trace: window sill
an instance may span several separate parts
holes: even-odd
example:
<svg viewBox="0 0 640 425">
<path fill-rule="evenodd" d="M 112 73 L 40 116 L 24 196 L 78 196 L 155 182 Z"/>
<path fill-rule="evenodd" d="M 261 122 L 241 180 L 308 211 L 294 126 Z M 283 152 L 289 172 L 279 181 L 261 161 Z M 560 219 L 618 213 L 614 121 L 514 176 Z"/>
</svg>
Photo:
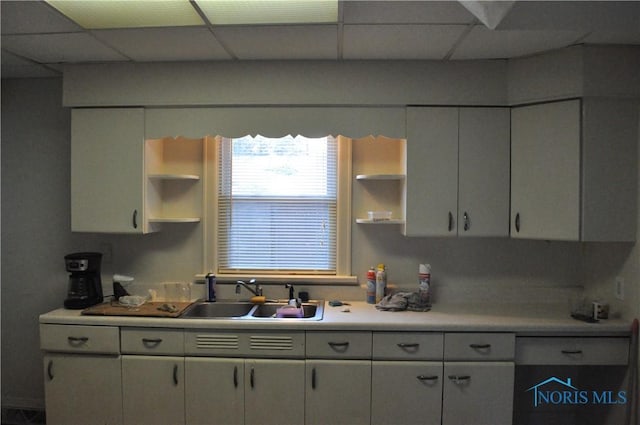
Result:
<svg viewBox="0 0 640 425">
<path fill-rule="evenodd" d="M 216 275 L 216 282 L 224 284 L 229 283 L 234 284 L 239 280 L 247 281 L 251 279 L 254 279 L 261 284 L 274 284 L 291 283 L 306 284 L 329 285 L 358 285 L 358 280 L 357 276 L 334 276 L 312 275 L 259 275 L 231 274 Z M 197 274 L 195 277 L 197 281 L 204 281 L 205 274 Z"/>
</svg>

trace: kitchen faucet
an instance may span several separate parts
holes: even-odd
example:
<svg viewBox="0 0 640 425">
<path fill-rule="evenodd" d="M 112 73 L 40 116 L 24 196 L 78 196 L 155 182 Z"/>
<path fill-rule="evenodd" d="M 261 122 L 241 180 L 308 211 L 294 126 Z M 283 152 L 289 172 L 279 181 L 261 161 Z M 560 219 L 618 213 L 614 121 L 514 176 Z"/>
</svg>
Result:
<svg viewBox="0 0 640 425">
<path fill-rule="evenodd" d="M 295 303 L 295 306 L 299 308 L 301 305 L 301 301 L 300 299 L 295 297 L 294 288 L 293 284 L 286 284 L 285 286 L 289 291 L 289 304 L 292 305 L 291 303 L 292 299 Z"/>
<path fill-rule="evenodd" d="M 263 291 L 261 286 L 260 285 L 256 283 L 256 279 L 251 279 L 248 283 L 248 284 L 243 281 L 239 280 L 237 282 L 235 290 L 236 294 L 240 294 L 241 288 L 241 286 L 245 287 L 245 288 L 256 296 L 261 296 L 263 295 Z M 255 285 L 255 289 L 251 288 L 252 287 L 248 286 L 252 284 Z"/>
</svg>

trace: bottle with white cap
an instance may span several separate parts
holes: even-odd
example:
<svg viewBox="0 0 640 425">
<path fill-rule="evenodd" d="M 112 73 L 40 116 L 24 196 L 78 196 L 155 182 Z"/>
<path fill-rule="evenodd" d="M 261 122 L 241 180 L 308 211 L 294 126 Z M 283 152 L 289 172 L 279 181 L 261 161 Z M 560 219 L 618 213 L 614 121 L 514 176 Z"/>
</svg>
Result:
<svg viewBox="0 0 640 425">
<path fill-rule="evenodd" d="M 419 292 L 421 303 L 425 305 L 430 304 L 430 286 L 431 268 L 430 264 L 419 264 Z"/>
<path fill-rule="evenodd" d="M 386 289 L 387 277 L 385 267 L 383 263 L 377 265 L 376 280 L 376 291 L 375 295 L 376 303 L 378 303 L 384 298 Z"/>
</svg>

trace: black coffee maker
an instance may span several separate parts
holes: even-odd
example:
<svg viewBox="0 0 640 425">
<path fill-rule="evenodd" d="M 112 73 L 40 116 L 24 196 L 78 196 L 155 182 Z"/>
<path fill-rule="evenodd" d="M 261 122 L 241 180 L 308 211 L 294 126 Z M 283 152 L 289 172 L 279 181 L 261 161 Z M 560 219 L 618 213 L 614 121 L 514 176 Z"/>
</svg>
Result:
<svg viewBox="0 0 640 425">
<path fill-rule="evenodd" d="M 103 298 L 100 270 L 102 254 L 93 252 L 82 252 L 65 255 L 66 270 L 70 273 L 67 297 L 64 303 L 65 308 L 72 309 L 83 309 L 102 302 Z"/>
</svg>

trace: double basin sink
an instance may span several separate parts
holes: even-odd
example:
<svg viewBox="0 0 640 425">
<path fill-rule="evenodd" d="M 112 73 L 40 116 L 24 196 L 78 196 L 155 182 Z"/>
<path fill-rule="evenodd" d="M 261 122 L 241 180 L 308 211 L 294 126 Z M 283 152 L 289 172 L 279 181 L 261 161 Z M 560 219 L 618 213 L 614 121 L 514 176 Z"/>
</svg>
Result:
<svg viewBox="0 0 640 425">
<path fill-rule="evenodd" d="M 181 314 L 180 318 L 191 319 L 223 319 L 246 320 L 256 320 L 293 321 L 315 321 L 322 320 L 324 307 L 324 301 L 311 301 L 305 302 L 301 305 L 303 312 L 302 317 L 277 317 L 277 313 L 279 309 L 288 305 L 286 302 L 269 302 L 262 304 L 255 304 L 243 301 L 218 301 L 214 302 L 198 301 L 190 306 Z"/>
</svg>

